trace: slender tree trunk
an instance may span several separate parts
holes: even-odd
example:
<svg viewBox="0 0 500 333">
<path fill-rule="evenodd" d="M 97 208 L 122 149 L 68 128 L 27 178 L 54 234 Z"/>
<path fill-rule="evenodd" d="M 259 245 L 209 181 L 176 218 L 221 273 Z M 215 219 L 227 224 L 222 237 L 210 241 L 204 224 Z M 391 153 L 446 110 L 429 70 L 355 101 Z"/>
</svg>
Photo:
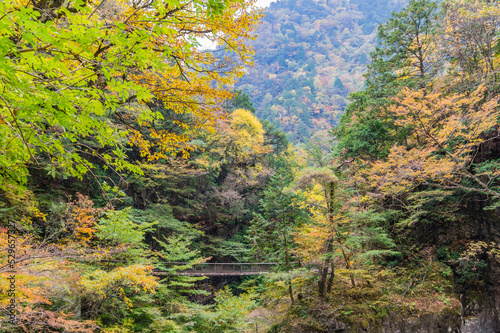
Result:
<svg viewBox="0 0 500 333">
<path fill-rule="evenodd" d="M 327 289 L 327 293 L 330 293 L 332 288 L 335 275 L 334 264 L 334 262 L 332 258 L 331 260 L 331 270 L 330 277 L 328 281 Z"/>
<path fill-rule="evenodd" d="M 344 259 L 346 263 L 346 268 L 349 270 L 351 270 L 352 266 L 350 264 L 349 259 L 346 253 L 343 248 L 341 248 Z M 352 274 L 350 274 L 350 279 L 353 287 L 355 287 L 355 283 L 354 278 Z"/>
<path fill-rule="evenodd" d="M 324 260 L 322 267 L 320 269 L 320 279 L 318 283 L 318 291 L 319 297 L 324 298 L 326 297 L 327 287 L 328 272 L 330 264 L 333 266 L 333 262 L 332 264 L 331 259 L 329 256 Z M 333 247 L 333 241 L 330 237 L 327 241 L 327 248 L 326 252 L 328 256 L 331 251 L 332 251 Z"/>
<path fill-rule="evenodd" d="M 328 259 L 326 259 L 323 264 L 322 268 L 320 268 L 320 279 L 318 282 L 318 293 L 319 297 L 324 299 L 326 296 L 326 285 L 328 269 Z"/>
<path fill-rule="evenodd" d="M 326 252 L 327 257 L 324 262 L 321 270 L 320 271 L 320 280 L 318 284 L 319 293 L 320 297 L 325 298 L 327 293 L 331 292 L 332 287 L 334 279 L 334 270 L 335 272 L 334 262 L 330 255 L 333 251 L 333 240 L 335 232 L 335 228 L 333 218 L 333 201 L 335 194 L 335 184 L 331 182 L 326 185 L 325 191 L 325 196 L 327 208 L 327 217 L 330 223 L 331 228 L 332 232 L 332 236 L 328 240 Z M 329 279 L 328 277 L 328 272 L 331 268 L 331 274 Z"/>
<path fill-rule="evenodd" d="M 285 256 L 286 265 L 287 273 L 291 272 L 290 271 L 290 266 L 288 248 L 288 243 L 286 233 L 284 233 L 283 238 L 284 238 Z M 289 292 L 292 306 L 294 304 L 294 300 L 292 284 L 291 280 L 290 279 L 288 283 L 289 287 Z"/>
</svg>

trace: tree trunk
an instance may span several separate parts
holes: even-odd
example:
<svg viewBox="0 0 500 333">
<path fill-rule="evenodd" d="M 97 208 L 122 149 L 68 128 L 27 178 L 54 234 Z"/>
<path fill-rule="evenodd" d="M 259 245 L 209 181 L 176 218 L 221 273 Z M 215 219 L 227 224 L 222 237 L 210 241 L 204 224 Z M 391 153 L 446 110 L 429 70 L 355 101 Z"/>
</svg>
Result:
<svg viewBox="0 0 500 333">
<path fill-rule="evenodd" d="M 284 239 L 285 255 L 285 257 L 287 273 L 291 272 L 290 271 L 290 266 L 288 250 L 288 244 L 286 234 L 283 235 Z M 292 306 L 294 304 L 294 300 L 292 284 L 291 280 L 290 279 L 288 283 L 289 287 L 289 292 Z"/>
<path fill-rule="evenodd" d="M 334 266 L 334 262 L 335 261 L 331 260 L 331 270 L 330 277 L 328 281 L 327 289 L 327 293 L 330 293 L 332 288 L 333 283 L 335 274 Z"/>
<path fill-rule="evenodd" d="M 344 259 L 346 263 L 346 268 L 351 271 L 352 267 L 350 264 L 349 259 L 343 248 L 341 248 Z M 352 274 L 350 274 L 350 279 L 353 287 L 355 287 L 355 283 L 354 278 Z"/>
<path fill-rule="evenodd" d="M 333 265 L 333 263 L 329 255 L 333 248 L 333 241 L 330 237 L 327 241 L 327 248 L 326 252 L 327 256 L 323 263 L 322 268 L 320 268 L 320 279 L 318 283 L 318 291 L 319 297 L 324 298 L 326 297 L 327 289 L 327 284 L 328 272 L 330 264 Z"/>
<path fill-rule="evenodd" d="M 323 299 L 326 298 L 326 285 L 328 269 L 328 259 L 326 259 L 324 263 L 322 268 L 320 268 L 320 279 L 318 282 L 318 293 L 319 297 Z"/>
<path fill-rule="evenodd" d="M 321 277 L 320 279 L 322 291 L 321 291 L 319 296 L 326 297 L 326 293 L 332 292 L 331 291 L 334 279 L 334 262 L 330 255 L 333 250 L 333 240 L 335 233 L 335 228 L 333 218 L 334 209 L 333 204 L 334 199 L 335 195 L 335 185 L 333 182 L 329 182 L 325 190 L 325 195 L 327 207 L 327 217 L 330 223 L 332 230 L 332 236 L 328 239 L 327 250 L 326 252 L 327 258 L 324 263 L 321 272 Z M 331 267 L 331 274 L 328 279 L 328 271 Z"/>
</svg>

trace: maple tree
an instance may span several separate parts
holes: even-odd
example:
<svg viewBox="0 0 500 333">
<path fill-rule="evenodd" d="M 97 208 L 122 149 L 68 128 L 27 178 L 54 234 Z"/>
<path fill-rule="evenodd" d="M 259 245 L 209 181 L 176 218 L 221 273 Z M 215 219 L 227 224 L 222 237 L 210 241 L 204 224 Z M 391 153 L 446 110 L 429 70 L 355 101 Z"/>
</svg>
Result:
<svg viewBox="0 0 500 333">
<path fill-rule="evenodd" d="M 309 257 L 309 261 L 313 262 L 320 258 L 319 271 L 318 292 L 321 297 L 325 297 L 327 291 L 331 291 L 331 287 L 335 273 L 335 267 L 333 255 L 334 250 L 339 218 L 338 211 L 338 198 L 335 189 L 338 184 L 338 178 L 330 168 L 306 168 L 302 170 L 296 181 L 296 186 L 303 189 L 306 193 L 313 217 L 313 223 L 305 225 L 297 237 L 302 245 L 302 250 L 306 253 L 312 250 L 315 255 Z M 313 239 L 311 244 L 308 238 Z M 316 256 L 320 254 L 319 258 Z"/>
<path fill-rule="evenodd" d="M 127 211 L 119 212 L 93 207 L 93 202 L 87 197 L 78 195 L 76 200 L 67 204 L 65 216 L 66 223 L 42 237 L 34 233 L 19 234 L 15 239 L 15 266 L 16 270 L 15 297 L 18 304 L 16 308 L 17 323 L 13 326 L 23 332 L 45 331 L 54 332 L 63 327 L 71 332 L 86 331 L 90 332 L 96 329 L 95 318 L 110 302 L 121 303 L 131 306 L 130 296 L 140 292 L 153 293 L 158 285 L 157 279 L 151 275 L 152 266 L 151 260 L 146 258 L 149 253 L 141 245 L 144 240 L 144 229 L 151 227 L 147 224 L 130 228 Z M 10 300 L 4 291 L 9 289 L 7 277 L 12 275 L 7 250 L 9 248 L 7 231 L 0 232 L 0 247 L 2 251 L 0 258 L 0 271 L 2 296 L 0 300 L 0 307 L 4 312 Z M 57 302 L 59 298 L 67 298 L 65 309 Z M 109 219 L 114 221 L 114 230 L 109 230 Z M 109 218 L 99 220 L 105 211 Z M 84 320 L 74 320 L 75 315 L 83 317 Z M 111 237 L 116 243 L 108 242 Z M 126 257 L 129 261 L 120 261 Z"/>
<path fill-rule="evenodd" d="M 343 175 L 345 166 L 351 164 L 354 160 L 347 160 L 341 163 L 321 156 L 319 160 L 316 151 L 312 150 L 314 160 L 320 164 L 332 164 L 336 166 L 306 167 L 301 169 L 295 181 L 295 188 L 301 191 L 305 199 L 303 205 L 307 206 L 311 216 L 308 222 L 300 226 L 294 236 L 294 241 L 297 245 L 295 251 L 305 265 L 311 265 L 317 267 L 319 277 L 317 285 L 317 291 L 320 298 L 326 299 L 339 284 L 348 282 L 352 289 L 369 283 L 375 279 L 372 274 L 374 258 L 399 255 L 394 249 L 395 245 L 387 233 L 380 225 L 381 217 L 376 213 L 372 212 L 360 205 L 349 187 L 350 181 Z"/>
<path fill-rule="evenodd" d="M 456 190 L 487 195 L 499 199 L 495 156 L 484 156 L 485 149 L 494 145 L 497 137 L 498 98 L 495 85 L 497 70 L 497 58 L 492 49 L 499 26 L 497 19 L 498 6 L 486 3 L 468 3 L 456 1 L 445 4 L 440 31 L 443 33 L 434 35 L 429 57 L 446 59 L 448 65 L 443 67 L 440 74 L 429 76 L 424 86 L 407 85 L 398 92 L 383 109 L 383 117 L 398 131 L 405 134 L 397 141 L 386 141 L 387 149 L 386 157 L 377 159 L 364 165 L 371 166 L 359 174 L 369 181 L 362 180 L 374 200 L 376 196 L 398 198 L 406 209 L 414 211 L 408 221 L 414 221 L 422 213 L 421 204 L 435 200 L 442 200 Z M 423 185 L 427 190 L 419 194 Z M 459 41 L 468 40 L 466 44 Z"/>
<path fill-rule="evenodd" d="M 135 1 L 97 2 L 83 1 L 59 2 L 11 0 L 0 3 L 0 38 L 2 42 L 0 66 L 1 88 L 0 141 L 3 148 L 0 157 L 0 169 L 3 187 L 7 184 L 22 185 L 26 183 L 27 167 L 42 168 L 53 176 L 58 175 L 79 177 L 95 168 L 89 159 L 95 159 L 119 172 L 127 169 L 137 172 L 141 171 L 126 160 L 126 144 L 137 145 L 142 155 L 152 160 L 182 151 L 186 152 L 188 133 L 202 127 L 210 128 L 221 115 L 221 103 L 232 95 L 224 88 L 241 74 L 241 65 L 236 65 L 236 57 L 244 63 L 249 63 L 251 53 L 242 40 L 251 38 L 250 30 L 256 23 L 260 15 L 251 2 L 229 1 L 222 2 L 188 1 Z M 156 99 L 166 108 L 176 113 L 190 113 L 193 119 L 189 126 L 179 121 L 178 126 L 187 130 L 184 135 L 156 129 L 155 123 L 163 120 L 162 114 L 151 108 Z M 203 51 L 197 41 L 202 36 L 220 45 L 219 51 Z M 231 54 L 220 54 L 227 49 Z"/>
<path fill-rule="evenodd" d="M 336 151 L 337 158 L 354 160 L 342 178 L 342 187 L 350 194 L 338 197 L 342 203 L 335 217 L 335 227 L 347 233 L 338 241 L 335 237 L 335 246 L 345 248 L 352 262 L 351 269 L 347 270 L 346 262 L 340 255 L 335 262 L 339 279 L 353 277 L 358 288 L 364 283 L 374 292 L 380 282 L 390 288 L 382 275 L 395 274 L 396 280 L 401 278 L 401 272 L 409 267 L 408 262 L 421 255 L 414 248 L 421 246 L 451 248 L 452 237 L 444 233 L 470 226 L 480 213 L 498 207 L 499 192 L 498 171 L 498 54 L 495 48 L 498 42 L 498 4 L 479 1 L 450 1 L 440 4 L 424 1 L 411 1 L 404 11 L 395 15 L 379 29 L 380 47 L 373 53 L 365 90 L 351 95 L 352 102 L 334 134 L 339 141 Z M 465 261 L 441 260 L 436 266 L 431 253 L 425 266 L 417 269 L 423 277 L 445 264 L 442 276 L 453 276 L 464 291 L 471 276 L 479 277 L 488 265 L 473 256 Z M 313 217 L 314 224 L 308 225 L 296 240 L 312 260 L 317 260 L 313 253 L 326 253 L 326 234 L 332 234 L 330 222 L 318 211 Z M 442 293 L 447 290 L 448 283 L 435 278 L 433 285 L 409 280 L 399 294 L 403 297 L 390 297 L 398 304 L 404 304 L 407 294 L 428 294 L 434 292 L 429 286 Z M 497 259 L 483 247 L 480 254 L 495 267 Z M 319 186 L 309 197 L 324 200 Z M 450 304 L 457 301 L 453 296 L 438 296 Z M 473 236 L 467 235 L 464 243 L 473 243 Z M 455 256 L 465 253 L 455 249 Z M 374 256 L 369 260 L 362 260 L 367 256 Z"/>
<path fill-rule="evenodd" d="M 499 192 L 491 188 L 498 176 L 497 171 L 483 170 L 471 170 L 478 148 L 488 137 L 486 136 L 497 124 L 498 111 L 496 98 L 485 101 L 485 88 L 481 86 L 468 95 L 462 94 L 456 94 L 445 96 L 441 93 L 433 93 L 422 91 L 404 90 L 401 97 L 396 99 L 397 103 L 391 110 L 397 118 L 396 123 L 402 126 L 411 128 L 407 146 L 393 146 L 386 161 L 376 162 L 372 170 L 374 177 L 369 180 L 384 193 L 395 195 L 402 192 L 409 191 L 421 184 L 436 185 L 446 189 L 460 189 L 488 194 L 500 198 Z M 466 179 L 473 183 L 468 185 L 461 182 Z"/>
<path fill-rule="evenodd" d="M 497 57 L 492 50 L 499 27 L 497 20 L 498 6 L 490 3 L 453 1 L 444 4 L 441 16 L 436 16 L 436 4 L 423 1 L 414 1 L 401 13 L 381 27 L 380 36 L 384 47 L 373 54 L 374 60 L 367 81 L 367 90 L 356 94 L 340 128 L 335 133 L 342 138 L 338 150 L 345 156 L 362 157 L 358 184 L 365 184 L 375 201 L 376 196 L 399 198 L 405 208 L 421 206 L 423 200 L 441 200 L 454 190 L 481 193 L 497 198 L 495 162 L 485 157 L 479 157 L 487 146 L 493 144 L 496 137 L 497 97 L 495 83 L 497 72 Z M 410 205 L 406 199 L 414 193 L 423 190 L 420 186 L 429 186 L 428 199 L 423 199 L 423 195 L 414 196 Z M 396 60 L 391 68 L 387 66 L 391 60 Z M 403 35 L 403 42 L 399 44 L 399 34 Z"/>
</svg>

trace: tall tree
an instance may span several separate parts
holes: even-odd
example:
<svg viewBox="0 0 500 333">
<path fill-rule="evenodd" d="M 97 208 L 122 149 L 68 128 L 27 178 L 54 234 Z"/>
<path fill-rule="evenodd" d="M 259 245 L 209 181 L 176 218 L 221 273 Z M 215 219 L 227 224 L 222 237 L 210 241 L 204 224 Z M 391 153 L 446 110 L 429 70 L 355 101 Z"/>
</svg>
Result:
<svg viewBox="0 0 500 333">
<path fill-rule="evenodd" d="M 252 249 L 253 255 L 257 261 L 276 262 L 280 263 L 285 271 L 289 273 L 293 267 L 292 263 L 294 259 L 292 250 L 294 246 L 293 235 L 296 229 L 306 218 L 306 212 L 301 206 L 301 199 L 300 195 L 295 194 L 288 188 L 292 183 L 292 175 L 286 170 L 282 168 L 272 177 L 261 201 L 262 210 L 262 214 L 256 214 L 250 226 L 247 237 Z M 287 277 L 288 291 L 292 305 L 294 302 L 294 293 L 291 278 Z"/>
<path fill-rule="evenodd" d="M 427 0 L 411 0 L 402 12 L 396 13 L 384 24 L 379 25 L 378 36 L 379 45 L 371 55 L 371 61 L 366 76 L 366 88 L 362 91 L 350 95 L 351 102 L 342 118 L 340 126 L 333 132 L 340 140 L 337 148 L 349 157 L 382 157 L 388 155 L 389 147 L 395 142 L 404 142 L 406 137 L 406 129 L 396 125 L 392 116 L 388 111 L 388 107 L 393 103 L 391 97 L 396 96 L 404 86 L 419 87 L 424 87 L 440 68 L 438 58 L 435 53 L 436 43 L 434 37 L 436 30 L 436 20 L 438 15 L 436 2 Z"/>
<path fill-rule="evenodd" d="M 0 95 L 0 172 L 2 188 L 8 184 L 21 185 L 26 183 L 27 165 L 43 169 L 55 176 L 56 172 L 78 177 L 94 169 L 90 159 L 96 159 L 119 172 L 125 169 L 140 171 L 126 160 L 125 148 L 127 144 L 137 145 L 142 155 L 154 160 L 183 149 L 188 136 L 155 129 L 155 122 L 163 119 L 162 115 L 150 108 L 154 99 L 161 101 L 165 108 L 177 113 L 191 113 L 193 121 L 192 127 L 210 127 L 221 114 L 220 103 L 232 95 L 223 87 L 231 83 L 243 72 L 227 55 L 222 62 L 216 52 L 200 50 L 197 38 L 205 37 L 217 43 L 223 49 L 227 48 L 246 64 L 252 52 L 243 44 L 243 39 L 251 37 L 249 32 L 259 17 L 251 2 L 231 1 L 220 2 L 190 1 L 79 1 L 24 1 L 10 0 L 0 3 L 0 38 L 2 45 L 0 52 L 0 72 L 2 91 Z M 178 126 L 188 126 L 179 121 Z"/>
</svg>

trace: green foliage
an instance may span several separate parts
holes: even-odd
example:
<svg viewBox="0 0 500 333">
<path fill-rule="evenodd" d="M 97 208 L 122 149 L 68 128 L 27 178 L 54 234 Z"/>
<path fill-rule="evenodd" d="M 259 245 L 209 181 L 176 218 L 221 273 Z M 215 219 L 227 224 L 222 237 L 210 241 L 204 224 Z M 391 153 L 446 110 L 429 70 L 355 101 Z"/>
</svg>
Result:
<svg viewBox="0 0 500 333">
<path fill-rule="evenodd" d="M 158 239 L 155 240 L 164 248 L 160 252 L 163 259 L 167 262 L 173 263 L 178 262 L 186 263 L 186 267 L 181 266 L 179 267 L 170 268 L 171 271 L 181 270 L 187 267 L 189 268 L 191 264 L 200 260 L 198 257 L 200 252 L 195 250 L 190 250 L 192 244 L 192 240 L 193 236 L 188 237 L 181 235 L 175 235 L 167 238 L 163 241 Z M 160 267 L 164 266 L 160 263 Z"/>
<path fill-rule="evenodd" d="M 262 124 L 265 132 L 264 136 L 265 144 L 272 146 L 275 153 L 275 155 L 279 155 L 285 151 L 289 144 L 289 142 L 286 136 L 285 132 L 274 126 L 269 120 L 262 121 Z"/>
<path fill-rule="evenodd" d="M 210 309 L 200 311 L 190 319 L 194 321 L 193 329 L 198 332 L 216 333 L 235 332 L 250 332 L 253 328 L 252 322 L 248 315 L 257 306 L 253 299 L 257 296 L 252 293 L 247 293 L 234 296 L 228 287 L 226 287 L 215 294 L 215 305 Z"/>
<path fill-rule="evenodd" d="M 149 229 L 150 233 L 155 235 L 156 238 L 160 237 L 160 234 L 173 234 L 185 237 L 189 239 L 195 238 L 203 235 L 203 232 L 197 229 L 197 228 L 185 221 L 176 219 L 173 215 L 173 210 L 169 204 L 151 204 L 144 210 L 133 209 L 131 217 L 135 223 L 142 225 L 154 225 L 155 231 Z"/>
<path fill-rule="evenodd" d="M 122 1 L 109 3 L 49 1 L 34 3 L 10 0 L 0 3 L 0 38 L 2 45 L 0 52 L 0 71 L 2 94 L 0 101 L 0 143 L 4 152 L 0 156 L 0 187 L 26 185 L 30 163 L 53 178 L 77 177 L 80 181 L 85 173 L 93 174 L 96 163 L 119 172 L 129 171 L 139 173 L 140 169 L 127 159 L 127 145 L 135 145 L 143 155 L 155 159 L 187 150 L 186 144 L 188 137 L 171 131 L 158 131 L 150 124 L 165 120 L 162 114 L 148 107 L 158 101 L 175 112 L 191 115 L 193 128 L 213 126 L 216 116 L 200 107 L 199 97 L 204 94 L 205 104 L 213 108 L 230 96 L 223 86 L 231 84 L 240 71 L 233 60 L 226 59 L 223 66 L 213 66 L 208 75 L 202 74 L 206 66 L 218 64 L 218 60 L 197 48 L 196 38 L 206 29 L 222 45 L 228 44 L 244 64 L 249 61 L 249 50 L 241 43 L 260 15 L 244 2 L 184 1 L 153 1 L 137 5 Z M 196 89 L 185 83 L 196 82 Z M 235 16 L 241 19 L 237 24 L 233 20 Z"/>
<path fill-rule="evenodd" d="M 478 289 L 482 283 L 483 279 L 483 275 L 488 265 L 484 257 L 485 253 L 477 252 L 468 250 L 465 246 L 459 244 L 453 247 L 443 246 L 439 249 L 437 253 L 439 260 L 450 266 L 458 283 L 463 286 L 460 288 L 471 289 Z"/>
<path fill-rule="evenodd" d="M 427 0 L 413 0 L 400 12 L 396 13 L 385 23 L 380 25 L 378 29 L 378 37 L 379 45 L 371 54 L 371 60 L 366 77 L 365 88 L 361 91 L 353 93 L 349 96 L 351 102 L 342 117 L 338 128 L 334 129 L 333 133 L 339 140 L 336 150 L 349 157 L 376 158 L 384 158 L 389 152 L 390 147 L 395 143 L 405 144 L 408 129 L 396 126 L 393 117 L 387 114 L 387 110 L 393 103 L 391 98 L 397 96 L 403 87 L 422 87 L 434 77 L 442 65 L 432 57 L 433 48 L 432 39 L 436 32 L 437 18 L 437 3 Z"/>
<path fill-rule="evenodd" d="M 482 82 L 473 71 L 489 57 L 469 59 L 434 57 L 451 50 L 436 51 L 440 34 L 436 2 L 412 0 L 403 12 L 395 13 L 378 31 L 379 45 L 372 54 L 365 90 L 350 95 L 351 101 L 336 133 L 338 144 L 332 157 L 326 134 L 346 105 L 345 95 L 363 85 L 361 75 L 373 42 L 373 27 L 384 15 L 369 10 L 398 7 L 395 1 L 384 5 L 363 0 L 317 2 L 308 0 L 275 2 L 259 31 L 268 42 L 256 41 L 258 70 L 250 69 L 240 88 L 232 99 L 221 88 L 232 83 L 222 66 L 227 62 L 210 57 L 218 52 L 199 52 L 196 40 L 206 28 L 246 59 L 246 50 L 231 29 L 241 24 L 246 29 L 253 19 L 240 13 L 252 12 L 244 2 L 153 2 L 142 18 L 169 18 L 180 31 L 156 25 L 137 27 L 112 19 L 126 2 L 80 3 L 61 3 L 50 18 L 44 8 L 16 7 L 17 1 L 1 2 L 0 33 L 0 84 L 5 88 L 0 97 L 0 144 L 6 147 L 0 158 L 0 218 L 25 227 L 19 243 L 23 267 L 23 306 L 33 318 L 26 331 L 83 331 L 84 318 L 99 324 L 104 332 L 254 332 L 262 321 L 285 321 L 274 329 L 323 330 L 325 312 L 355 327 L 373 327 L 395 312 L 407 317 L 458 310 L 459 304 L 453 293 L 455 280 L 460 291 L 483 289 L 489 263 L 500 255 L 498 245 L 469 241 L 440 247 L 447 225 L 464 219 L 468 212 L 463 202 L 473 202 L 482 210 L 490 201 L 486 191 L 483 197 L 470 195 L 470 179 L 452 184 L 457 188 L 440 188 L 424 179 L 408 190 L 388 195 L 383 184 L 404 161 L 400 159 L 371 179 L 364 172 L 386 159 L 396 144 L 406 152 L 417 146 L 431 147 L 431 143 L 413 135 L 417 126 L 399 121 L 407 117 L 395 114 L 396 98 L 403 90 L 445 85 L 448 78 L 456 81 L 442 92 L 467 91 L 467 84 Z M 218 280 L 182 275 L 182 271 L 209 260 L 216 262 L 275 262 L 280 264 L 267 276 L 235 278 L 223 290 Z M 473 148 L 474 159 L 463 167 L 480 180 L 493 174 L 487 189 L 497 191 L 496 131 L 488 129 L 485 140 Z M 469 7 L 458 5 L 457 15 L 447 3 L 446 14 L 462 29 L 476 29 L 467 22 L 481 23 L 486 10 L 459 20 Z M 93 196 L 97 209 L 92 201 L 65 203 L 75 192 L 82 189 Z M 302 142 L 312 129 L 316 132 L 305 148 L 294 151 L 286 137 Z M 430 155 L 428 159 L 444 156 L 460 144 L 456 140 Z M 422 165 L 412 159 L 403 174 L 417 173 Z M 53 273 L 54 281 L 44 286 L 36 281 L 47 272 Z M 227 118 L 215 119 L 220 113 L 210 105 L 224 106 L 230 113 Z M 19 192 L 19 184 L 27 184 L 37 190 Z M 79 309 L 82 317 L 74 319 L 68 309 Z M 440 64 L 447 60 L 449 72 L 439 72 Z M 178 12 L 189 16 L 176 20 L 168 16 Z M 492 96 L 497 88 L 488 87 L 486 96 Z M 263 123 L 255 115 L 267 116 Z"/>
<path fill-rule="evenodd" d="M 138 225 L 131 221 L 131 215 L 132 211 L 130 207 L 119 211 L 110 211 L 106 212 L 107 218 L 101 218 L 99 225 L 95 228 L 99 231 L 96 234 L 99 239 L 109 244 L 113 244 L 117 245 L 124 244 L 136 247 L 144 247 L 143 240 L 147 231 L 152 231 L 154 226 L 159 222 L 145 223 Z"/>
<path fill-rule="evenodd" d="M 290 249 L 294 246 L 291 240 L 291 236 L 297 226 L 299 226 L 307 217 L 307 213 L 301 206 L 302 199 L 300 195 L 293 193 L 290 187 L 292 183 L 292 178 L 289 172 L 284 169 L 278 169 L 276 173 L 271 179 L 267 188 L 263 193 L 263 199 L 261 199 L 262 214 L 255 214 L 247 233 L 248 242 L 252 245 L 252 256 L 258 261 L 262 261 L 286 263 L 287 269 L 289 269 L 289 264 L 292 260 L 288 258 Z"/>
<path fill-rule="evenodd" d="M 334 88 L 338 89 L 339 91 L 343 91 L 345 88 L 344 84 L 343 84 L 341 79 L 337 77 L 335 80 L 334 84 Z"/>
<path fill-rule="evenodd" d="M 250 111 L 251 111 L 254 115 L 256 110 L 255 109 L 252 102 L 251 103 L 250 98 L 247 93 L 244 92 L 240 90 L 236 90 L 235 95 L 231 101 L 228 109 L 231 111 L 238 109 L 242 109 Z"/>
<path fill-rule="evenodd" d="M 238 262 L 248 262 L 248 260 L 251 256 L 251 251 L 246 241 L 244 234 L 238 234 L 234 237 L 230 239 L 223 240 L 219 242 L 215 242 L 215 253 L 217 257 L 222 258 L 227 258 L 230 260 L 235 260 Z"/>
</svg>

